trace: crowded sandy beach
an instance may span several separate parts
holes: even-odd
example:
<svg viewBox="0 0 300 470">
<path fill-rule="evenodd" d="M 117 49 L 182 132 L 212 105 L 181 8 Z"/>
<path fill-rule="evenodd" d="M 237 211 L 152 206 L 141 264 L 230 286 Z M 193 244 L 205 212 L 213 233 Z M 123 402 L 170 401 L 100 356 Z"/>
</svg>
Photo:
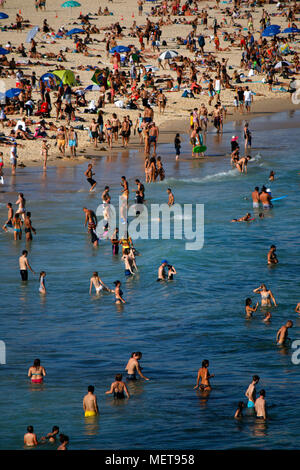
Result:
<svg viewBox="0 0 300 470">
<path fill-rule="evenodd" d="M 296 279 L 298 223 L 296 213 L 299 182 L 296 153 L 299 147 L 300 61 L 300 5 L 296 2 L 163 0 L 93 1 L 31 0 L 22 5 L 15 0 L 2 0 L 0 10 L 1 43 L 0 48 L 0 182 L 2 315 L 0 373 L 8 379 L 3 394 L 16 387 L 19 413 L 12 430 L 7 426 L 1 449 L 166 449 L 279 448 L 277 423 L 280 419 L 276 385 L 291 398 L 299 382 L 295 353 L 300 310 Z M 197 420 L 206 422 L 207 434 L 194 430 L 195 439 L 184 427 L 195 428 Z M 286 433 L 296 433 L 292 410 L 287 410 Z M 125 427 L 141 432 L 141 440 L 129 441 Z M 162 394 L 175 400 L 161 401 L 161 417 L 153 407 Z M 175 422 L 171 433 L 165 427 L 170 415 Z M 228 427 L 228 441 L 217 438 Z M 169 223 L 164 236 L 156 227 Z M 122 437 L 115 438 L 120 425 Z M 10 417 L 4 410 L 4 421 Z"/>
</svg>

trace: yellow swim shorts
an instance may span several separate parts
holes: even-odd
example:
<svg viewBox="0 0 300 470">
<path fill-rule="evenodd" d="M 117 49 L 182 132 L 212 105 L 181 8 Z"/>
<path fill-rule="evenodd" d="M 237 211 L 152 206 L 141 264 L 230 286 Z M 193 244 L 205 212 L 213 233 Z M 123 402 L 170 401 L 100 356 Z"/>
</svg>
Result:
<svg viewBox="0 0 300 470">
<path fill-rule="evenodd" d="M 89 417 L 96 416 L 96 412 L 94 411 L 85 411 L 85 417 Z"/>
</svg>

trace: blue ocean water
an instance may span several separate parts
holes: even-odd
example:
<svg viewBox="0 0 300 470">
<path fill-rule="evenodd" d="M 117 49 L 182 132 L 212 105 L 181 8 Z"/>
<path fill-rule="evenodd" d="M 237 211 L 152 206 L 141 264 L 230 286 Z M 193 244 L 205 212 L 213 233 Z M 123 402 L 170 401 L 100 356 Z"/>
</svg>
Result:
<svg viewBox="0 0 300 470">
<path fill-rule="evenodd" d="M 45 270 L 48 294 L 43 300 L 38 292 L 38 277 L 31 275 L 27 287 L 20 283 L 18 259 L 26 241 L 13 242 L 10 234 L 1 233 L 0 312 L 0 339 L 6 342 L 7 364 L 0 366 L 1 414 L 0 449 L 23 449 L 23 435 L 28 425 L 33 425 L 38 436 L 45 435 L 55 424 L 70 437 L 70 449 L 270 449 L 274 448 L 295 449 L 299 447 L 299 367 L 291 362 L 292 349 L 277 348 L 275 340 L 278 328 L 290 318 L 295 322 L 289 336 L 298 340 L 300 322 L 294 310 L 299 298 L 299 181 L 300 114 L 291 112 L 255 118 L 250 124 L 253 135 L 252 161 L 248 164 L 248 175 L 242 175 L 231 169 L 228 154 L 232 134 L 242 136 L 243 121 L 228 123 L 219 138 L 212 129 L 207 136 L 208 155 L 216 155 L 203 161 L 191 159 L 187 135 L 182 150 L 182 159 L 176 163 L 172 144 L 159 146 L 166 173 L 166 181 L 145 186 L 147 203 L 167 202 L 166 188 L 171 187 L 177 203 L 205 204 L 205 243 L 201 251 L 186 251 L 184 240 L 137 240 L 136 246 L 141 255 L 137 259 L 139 274 L 126 281 L 122 261 L 112 257 L 110 242 L 102 242 L 97 250 L 92 247 L 84 227 L 84 206 L 95 210 L 100 202 L 101 192 L 105 184 L 110 184 L 113 203 L 117 201 L 120 190 L 120 175 L 126 175 L 132 190 L 136 176 L 143 180 L 143 156 L 137 149 L 117 152 L 112 156 L 94 160 L 98 191 L 90 194 L 83 174 L 88 164 L 62 168 L 49 168 L 45 177 L 39 167 L 20 170 L 15 180 L 8 177 L 0 195 L 0 217 L 5 220 L 7 202 L 15 203 L 17 191 L 24 192 L 37 234 L 28 250 L 30 263 L 35 271 Z M 122 372 L 132 351 L 143 351 L 142 365 L 144 374 L 152 380 L 129 383 L 130 399 L 120 404 L 105 395 L 116 373 Z M 247 415 L 240 423 L 233 419 L 237 404 L 242 399 L 253 374 L 261 375 L 260 387 L 266 389 L 269 419 L 265 424 Z M 275 171 L 275 181 L 270 185 L 273 197 L 285 195 L 263 219 L 246 224 L 231 224 L 230 220 L 252 211 L 251 191 L 257 185 L 267 184 L 270 170 Z M 272 311 L 272 321 L 268 325 L 262 321 L 264 312 L 259 309 L 250 322 L 244 319 L 244 302 L 262 282 L 272 289 L 278 304 Z M 95 269 L 110 287 L 115 279 L 121 279 L 126 303 L 121 309 L 114 304 L 112 295 L 89 296 L 89 278 Z M 208 399 L 193 390 L 198 369 L 203 359 L 209 359 L 213 389 Z M 89 384 L 95 385 L 101 415 L 96 421 L 83 419 L 82 399 Z M 26 372 L 38 356 L 48 372 L 43 386 L 31 386 Z M 156 283 L 157 268 L 164 257 L 174 265 L 178 273 L 173 282 Z M 270 244 L 276 244 L 279 265 L 270 269 L 265 260 Z"/>
</svg>

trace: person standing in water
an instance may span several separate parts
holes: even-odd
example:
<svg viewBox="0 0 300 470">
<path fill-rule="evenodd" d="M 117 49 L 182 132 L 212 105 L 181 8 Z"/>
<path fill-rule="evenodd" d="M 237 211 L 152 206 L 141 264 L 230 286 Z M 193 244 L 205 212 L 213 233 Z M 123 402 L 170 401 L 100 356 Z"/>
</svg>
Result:
<svg viewBox="0 0 300 470">
<path fill-rule="evenodd" d="M 252 314 L 256 312 L 259 304 L 259 302 L 257 302 L 255 307 L 253 309 L 251 306 L 252 302 L 251 298 L 247 298 L 245 302 L 245 308 L 246 318 L 252 318 Z"/>
<path fill-rule="evenodd" d="M 34 362 L 33 366 L 30 367 L 28 371 L 28 377 L 30 377 L 33 384 L 39 384 L 43 382 L 43 377 L 47 376 L 46 375 L 46 372 L 44 367 L 40 365 L 40 359 L 35 359 Z"/>
<path fill-rule="evenodd" d="M 36 230 L 32 227 L 31 218 L 31 212 L 27 212 L 26 215 L 24 222 L 25 229 L 25 233 L 26 241 L 31 241 L 32 239 L 32 231 L 36 236 Z"/>
<path fill-rule="evenodd" d="M 285 325 L 281 326 L 277 333 L 276 340 L 278 345 L 283 345 L 289 340 L 290 342 L 290 338 L 288 338 L 288 329 L 292 327 L 293 327 L 293 323 L 290 319 L 289 321 L 287 321 Z"/>
<path fill-rule="evenodd" d="M 83 401 L 83 408 L 85 417 L 92 417 L 97 416 L 99 413 L 96 394 L 95 396 L 94 391 L 94 386 L 90 385 L 88 387 L 88 393 L 84 396 Z"/>
<path fill-rule="evenodd" d="M 4 224 L 2 228 L 6 233 L 8 230 L 8 228 L 12 228 L 13 226 L 13 222 L 12 224 L 14 213 L 11 203 L 7 203 L 6 208 L 7 206 L 8 211 L 7 220 Z"/>
<path fill-rule="evenodd" d="M 23 249 L 22 254 L 19 258 L 19 263 L 20 273 L 22 281 L 27 281 L 28 279 L 28 268 L 34 275 L 35 273 L 32 269 L 28 261 L 27 255 L 28 257 L 28 251 Z"/>
<path fill-rule="evenodd" d="M 271 265 L 278 264 L 278 260 L 276 254 L 276 247 L 275 245 L 271 245 L 270 249 L 267 256 L 267 261 L 268 265 Z"/>
<path fill-rule="evenodd" d="M 111 385 L 110 390 L 106 391 L 105 394 L 113 394 L 115 399 L 124 399 L 126 393 L 127 398 L 131 398 L 126 385 L 122 380 L 122 374 L 118 374 L 115 376 L 115 380 Z"/>
<path fill-rule="evenodd" d="M 257 375 L 254 375 L 252 379 L 252 381 L 248 387 L 245 393 L 245 395 L 248 399 L 248 402 L 247 407 L 250 408 L 254 408 L 256 399 L 256 386 L 258 383 L 260 379 L 261 378 Z"/>
<path fill-rule="evenodd" d="M 21 228 L 23 223 L 21 219 L 20 218 L 18 213 L 16 213 L 14 219 L 13 217 L 12 222 L 14 233 L 14 239 L 15 241 L 19 239 L 20 241 L 22 238 L 22 228 Z"/>
<path fill-rule="evenodd" d="M 93 177 L 95 174 L 92 170 L 93 166 L 92 164 L 88 164 L 88 169 L 86 170 L 84 174 L 86 177 L 88 182 L 91 186 L 90 191 L 91 193 L 93 191 L 97 183 L 93 178 Z"/>
<path fill-rule="evenodd" d="M 98 294 L 103 290 L 107 291 L 108 292 L 114 292 L 114 291 L 108 288 L 99 277 L 98 272 L 94 272 L 92 277 L 90 279 L 90 285 L 89 294 L 91 294 L 93 286 L 94 286 L 96 293 L 97 294 Z"/>
<path fill-rule="evenodd" d="M 211 390 L 210 379 L 214 377 L 214 374 L 210 375 L 208 370 L 209 362 L 208 360 L 203 360 L 202 362 L 202 366 L 198 371 L 196 386 L 195 385 L 194 389 L 198 389 L 198 388 L 202 391 L 209 391 Z M 201 383 L 199 386 L 200 378 L 201 379 Z"/>
<path fill-rule="evenodd" d="M 46 272 L 45 271 L 41 271 L 40 273 L 39 280 L 39 292 L 42 294 L 46 294 L 46 290 L 45 283 Z"/>
<path fill-rule="evenodd" d="M 168 199 L 168 205 L 170 208 L 173 204 L 174 206 L 175 199 L 174 201 L 174 196 L 172 192 L 171 188 L 169 188 L 167 189 Z"/>
<path fill-rule="evenodd" d="M 115 295 L 115 303 L 117 304 L 126 303 L 126 302 L 123 297 L 123 292 L 120 287 L 121 286 L 121 282 L 118 280 L 114 282 L 115 286 L 115 291 L 114 289 Z"/>
<path fill-rule="evenodd" d="M 27 447 L 34 447 L 38 445 L 37 437 L 35 433 L 34 434 L 34 430 L 33 426 L 28 426 L 27 428 L 27 432 L 24 436 L 24 445 Z"/>
<path fill-rule="evenodd" d="M 142 357 L 142 353 L 140 352 L 133 352 L 127 364 L 125 369 L 127 372 L 127 380 L 137 380 L 136 373 L 138 373 L 142 379 L 149 381 L 150 379 L 143 375 L 139 362 Z"/>
<path fill-rule="evenodd" d="M 257 418 L 261 419 L 266 420 L 267 416 L 266 411 L 266 404 L 265 397 L 266 393 L 265 390 L 261 390 L 259 393 L 259 397 L 255 402 L 255 409 L 257 417 Z"/>
<path fill-rule="evenodd" d="M 265 284 L 261 284 L 261 286 L 253 290 L 254 293 L 260 293 L 261 297 L 261 306 L 263 307 L 265 306 L 270 307 L 271 305 L 271 300 L 276 308 L 276 305 L 277 307 L 276 301 L 271 291 L 272 290 L 267 289 L 266 285 Z"/>
<path fill-rule="evenodd" d="M 252 193 L 253 208 L 259 208 L 260 198 L 259 187 L 255 187 L 254 191 Z"/>
</svg>

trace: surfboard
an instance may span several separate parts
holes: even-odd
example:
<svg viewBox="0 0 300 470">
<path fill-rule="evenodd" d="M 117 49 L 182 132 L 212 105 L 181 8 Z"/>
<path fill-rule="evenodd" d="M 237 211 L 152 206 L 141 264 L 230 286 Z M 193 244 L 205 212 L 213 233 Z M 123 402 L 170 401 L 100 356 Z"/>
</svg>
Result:
<svg viewBox="0 0 300 470">
<path fill-rule="evenodd" d="M 274 201 L 283 199 L 287 197 L 287 195 L 279 197 L 275 198 L 272 198 L 271 201 L 272 203 Z"/>
<path fill-rule="evenodd" d="M 196 145 L 193 149 L 193 153 L 201 153 L 203 152 L 208 148 L 204 145 L 200 146 L 199 144 L 197 147 Z"/>
</svg>

